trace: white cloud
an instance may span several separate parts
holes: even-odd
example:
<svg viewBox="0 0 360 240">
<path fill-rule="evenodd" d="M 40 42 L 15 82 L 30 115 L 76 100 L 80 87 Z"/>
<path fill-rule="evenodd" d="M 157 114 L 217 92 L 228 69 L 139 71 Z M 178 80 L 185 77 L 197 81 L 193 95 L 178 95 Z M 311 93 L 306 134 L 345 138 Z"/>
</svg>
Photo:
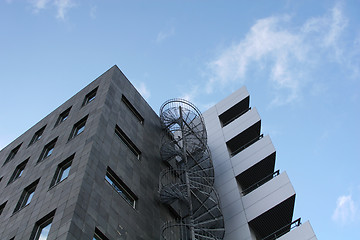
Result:
<svg viewBox="0 0 360 240">
<path fill-rule="evenodd" d="M 336 208 L 332 216 L 332 220 L 343 225 L 350 222 L 353 222 L 355 219 L 357 211 L 357 207 L 355 203 L 352 198 L 352 195 L 344 195 L 337 198 Z"/>
<path fill-rule="evenodd" d="M 34 12 L 37 13 L 41 10 L 42 10 L 48 7 L 50 2 L 54 3 L 51 5 L 56 7 L 56 18 L 61 19 L 59 20 L 64 20 L 66 16 L 67 11 L 71 8 L 75 6 L 73 0 L 52 0 L 54 1 L 48 0 L 29 0 L 30 3 L 34 9 Z"/>
<path fill-rule="evenodd" d="M 192 102 L 196 99 L 195 98 L 198 94 L 199 90 L 199 86 L 194 86 L 192 87 L 191 87 L 189 91 L 182 95 L 180 98 L 184 99 L 188 101 Z"/>
<path fill-rule="evenodd" d="M 151 94 L 149 90 L 146 86 L 144 82 L 140 82 L 139 84 L 135 84 L 135 87 L 143 97 L 147 100 L 150 98 Z"/>
<path fill-rule="evenodd" d="M 313 18 L 309 19 L 303 26 L 302 29 L 303 33 L 309 36 L 314 35 L 317 37 L 315 40 L 317 47 L 319 47 L 327 50 L 331 57 L 338 62 L 343 62 L 343 52 L 341 44 L 339 40 L 343 32 L 348 24 L 348 19 L 343 15 L 342 11 L 342 7 L 340 2 L 333 7 L 329 13 L 321 17 Z"/>
<path fill-rule="evenodd" d="M 162 31 L 158 33 L 156 40 L 157 43 L 163 42 L 166 39 L 174 35 L 175 33 L 175 29 L 176 28 L 172 27 L 170 29 L 166 31 Z"/>
<path fill-rule="evenodd" d="M 36 13 L 40 11 L 41 10 L 46 8 L 46 6 L 50 0 L 31 0 L 30 2 L 34 8 L 34 10 Z"/>
<path fill-rule="evenodd" d="M 55 2 L 54 3 L 57 8 L 57 13 L 56 17 L 59 19 L 64 20 L 65 18 L 65 16 L 68 10 L 69 9 L 75 6 L 72 0 L 55 0 Z"/>
<path fill-rule="evenodd" d="M 316 66 L 324 61 L 323 57 L 327 58 L 327 61 L 332 61 L 355 68 L 348 59 L 351 53 L 350 49 L 345 55 L 343 47 L 340 43 L 340 38 L 349 21 L 343 16 L 341 4 L 337 4 L 333 9 L 323 16 L 316 18 L 311 18 L 304 22 L 304 24 L 297 27 L 292 26 L 291 17 L 287 15 L 270 17 L 258 20 L 252 27 L 242 40 L 223 50 L 215 60 L 209 62 L 210 76 L 206 88 L 207 93 L 212 93 L 214 87 L 225 86 L 234 83 L 244 83 L 246 78 L 255 71 L 264 73 L 268 75 L 268 82 L 273 89 L 275 94 L 272 104 L 278 105 L 292 102 L 300 98 L 302 94 L 302 90 L 312 82 L 311 77 L 311 72 Z"/>
<path fill-rule="evenodd" d="M 211 93 L 215 83 L 218 82 L 222 85 L 235 81 L 239 81 L 243 82 L 250 65 L 256 64 L 258 68 L 269 68 L 269 77 L 275 88 L 288 89 L 290 92 L 285 100 L 286 102 L 291 101 L 297 97 L 298 93 L 300 79 L 293 69 L 295 64 L 305 61 L 306 57 L 307 47 L 302 42 L 302 37 L 281 27 L 288 22 L 290 18 L 286 16 L 281 17 L 271 17 L 259 20 L 255 24 L 243 40 L 223 52 L 218 59 L 210 63 L 210 67 L 215 74 L 207 86 L 207 91 Z"/>
</svg>

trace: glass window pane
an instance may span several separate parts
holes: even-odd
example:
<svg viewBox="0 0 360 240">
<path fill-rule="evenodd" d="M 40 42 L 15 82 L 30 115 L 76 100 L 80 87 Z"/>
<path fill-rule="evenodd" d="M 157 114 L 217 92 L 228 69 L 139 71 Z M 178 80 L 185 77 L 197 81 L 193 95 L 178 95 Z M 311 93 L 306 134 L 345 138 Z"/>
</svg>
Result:
<svg viewBox="0 0 360 240">
<path fill-rule="evenodd" d="M 41 233 L 40 231 L 40 235 L 38 239 L 39 240 L 46 240 L 48 236 L 51 226 L 51 223 L 46 226 L 40 229 Z"/>
<path fill-rule="evenodd" d="M 46 152 L 45 158 L 50 156 L 52 154 L 53 150 L 53 148 L 49 149 L 48 148 L 47 154 Z"/>
<path fill-rule="evenodd" d="M 30 193 L 27 199 L 25 206 L 29 204 L 30 203 L 32 198 L 34 194 L 34 191 Z"/>
<path fill-rule="evenodd" d="M 113 184 L 113 183 L 111 179 L 106 175 L 105 178 L 112 186 Z"/>
<path fill-rule="evenodd" d="M 88 103 L 94 100 L 95 98 L 95 94 L 94 96 L 90 96 L 88 100 Z"/>
<path fill-rule="evenodd" d="M 84 125 L 79 128 L 77 130 L 75 135 L 79 135 L 80 133 L 84 131 L 85 125 Z"/>
<path fill-rule="evenodd" d="M 110 174 L 108 177 L 108 172 L 105 176 L 106 181 L 110 183 L 117 193 L 119 193 L 123 198 L 126 201 L 131 205 L 134 207 L 135 207 L 135 201 L 128 192 L 125 191 L 125 190 L 121 184 L 116 181 L 112 180 L 112 176 Z"/>
<path fill-rule="evenodd" d="M 20 177 L 22 174 L 24 170 L 25 169 L 19 169 L 19 172 L 16 178 Z"/>
<path fill-rule="evenodd" d="M 70 166 L 66 167 L 65 169 L 63 169 L 59 182 L 63 180 L 68 177 L 70 169 Z"/>
</svg>

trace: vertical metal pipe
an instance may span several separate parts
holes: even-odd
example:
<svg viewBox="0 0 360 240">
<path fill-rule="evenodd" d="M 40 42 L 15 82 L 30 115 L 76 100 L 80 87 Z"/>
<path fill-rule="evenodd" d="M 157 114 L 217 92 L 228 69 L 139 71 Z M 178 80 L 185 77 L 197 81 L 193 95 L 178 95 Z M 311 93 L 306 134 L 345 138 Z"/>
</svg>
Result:
<svg viewBox="0 0 360 240">
<path fill-rule="evenodd" d="M 186 150 L 187 146 L 186 140 L 184 134 L 184 123 L 181 106 L 179 106 L 179 114 L 180 118 L 179 121 L 181 130 L 183 150 L 183 156 L 185 164 L 185 177 L 187 189 L 188 201 L 189 207 L 190 225 L 190 229 L 191 239 L 194 240 L 195 240 L 195 236 L 193 220 L 192 218 L 193 210 L 191 198 L 191 194 L 190 181 L 187 169 L 187 154 Z"/>
</svg>

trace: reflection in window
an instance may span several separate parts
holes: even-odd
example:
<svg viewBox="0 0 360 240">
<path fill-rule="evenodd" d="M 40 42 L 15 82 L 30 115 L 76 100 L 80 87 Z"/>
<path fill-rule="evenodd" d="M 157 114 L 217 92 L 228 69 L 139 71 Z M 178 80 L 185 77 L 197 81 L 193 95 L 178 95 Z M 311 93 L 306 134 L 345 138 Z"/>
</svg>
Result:
<svg viewBox="0 0 360 240">
<path fill-rule="evenodd" d="M 35 190 L 37 185 L 39 181 L 39 179 L 37 180 L 24 189 L 24 190 L 15 208 L 14 213 L 20 210 L 26 206 L 29 205 L 34 195 Z"/>
<path fill-rule="evenodd" d="M 83 132 L 85 128 L 85 126 L 88 116 L 85 117 L 79 121 L 74 125 L 71 133 L 69 137 L 69 140 L 75 137 Z"/>
<path fill-rule="evenodd" d="M 54 149 L 57 139 L 56 137 L 55 139 L 51 141 L 51 142 L 44 146 L 43 150 L 38 160 L 38 162 L 39 162 L 49 157 L 52 153 Z"/>
<path fill-rule="evenodd" d="M 29 158 L 27 159 L 18 165 L 15 169 L 8 183 L 9 184 L 14 181 L 18 178 L 23 174 L 24 170 L 29 159 Z"/>
<path fill-rule="evenodd" d="M 59 183 L 68 177 L 71 167 L 72 161 L 74 157 L 75 154 L 73 154 L 73 155 L 69 157 L 58 165 L 58 166 L 52 181 L 50 185 L 50 188 Z"/>
<path fill-rule="evenodd" d="M 65 111 L 60 114 L 55 125 L 56 126 L 63 122 L 68 118 L 71 108 L 70 106 L 69 108 L 65 110 Z"/>
<path fill-rule="evenodd" d="M 36 132 L 35 133 L 29 145 L 29 146 L 34 143 L 40 140 L 44 131 L 46 126 L 43 127 L 39 130 Z"/>
<path fill-rule="evenodd" d="M 134 208 L 135 208 L 135 204 L 137 199 L 136 195 L 129 189 L 113 171 L 108 167 L 107 172 L 105 178 L 108 183 L 114 188 L 116 192 L 120 194 L 126 202 L 127 202 Z"/>
<path fill-rule="evenodd" d="M 22 143 L 18 145 L 18 146 L 11 150 L 11 151 L 8 156 L 3 165 L 4 165 L 8 162 L 13 159 L 19 150 L 22 144 Z"/>
<path fill-rule="evenodd" d="M 93 90 L 85 96 L 82 106 L 84 106 L 89 103 L 93 101 L 95 99 L 97 91 L 98 88 L 96 88 Z"/>
<path fill-rule="evenodd" d="M 30 237 L 30 240 L 44 240 L 48 239 L 49 233 L 50 232 L 52 223 L 55 213 L 56 210 L 53 211 L 38 221 L 37 221 Z"/>
</svg>

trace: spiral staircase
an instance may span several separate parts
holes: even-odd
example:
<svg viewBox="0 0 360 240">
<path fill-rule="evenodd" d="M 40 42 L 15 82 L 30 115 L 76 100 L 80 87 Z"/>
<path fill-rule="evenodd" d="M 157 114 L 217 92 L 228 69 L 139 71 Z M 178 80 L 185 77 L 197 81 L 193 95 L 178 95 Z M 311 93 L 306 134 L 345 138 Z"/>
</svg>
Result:
<svg viewBox="0 0 360 240">
<path fill-rule="evenodd" d="M 160 113 L 160 119 L 164 134 L 160 151 L 162 160 L 168 162 L 171 167 L 162 171 L 160 175 L 159 185 L 160 201 L 164 204 L 170 205 L 177 202 L 180 207 L 179 219 L 167 222 L 162 226 L 161 233 L 161 239 L 168 240 L 218 240 L 223 239 L 225 233 L 223 216 L 219 205 L 219 198 L 213 186 L 214 182 L 214 169 L 212 164 L 211 155 L 207 145 L 207 135 L 203 119 L 201 113 L 194 105 L 187 101 L 182 99 L 172 99 L 167 101 L 161 106 Z"/>
</svg>

